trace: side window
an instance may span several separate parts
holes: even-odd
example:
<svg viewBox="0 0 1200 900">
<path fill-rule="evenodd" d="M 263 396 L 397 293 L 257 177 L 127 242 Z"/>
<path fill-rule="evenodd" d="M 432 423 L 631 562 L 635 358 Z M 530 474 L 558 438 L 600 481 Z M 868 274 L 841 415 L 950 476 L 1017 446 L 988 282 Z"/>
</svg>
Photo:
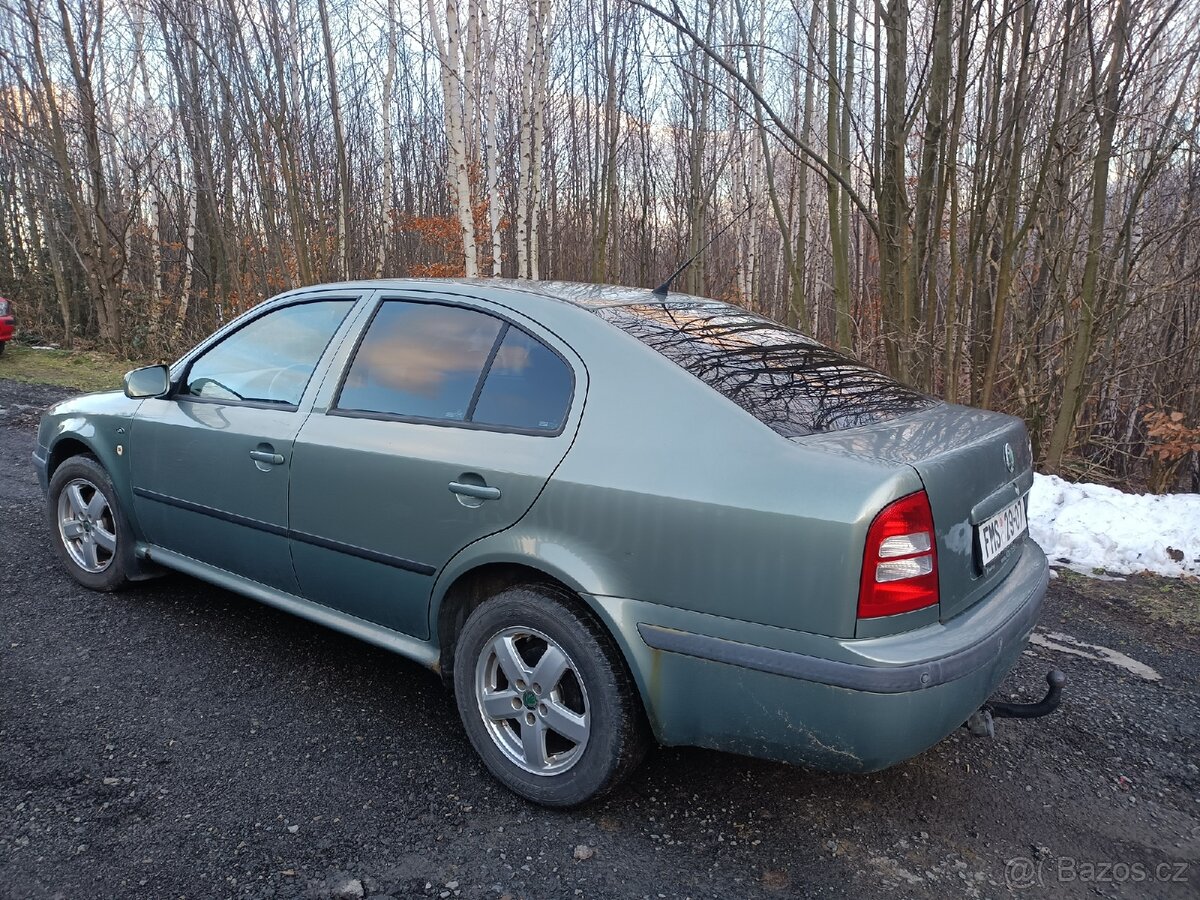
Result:
<svg viewBox="0 0 1200 900">
<path fill-rule="evenodd" d="M 338 409 L 444 421 L 466 421 L 480 376 L 504 323 L 494 317 L 461 307 L 387 300 L 376 313 L 350 367 L 336 405 Z"/>
<path fill-rule="evenodd" d="M 190 367 L 181 395 L 229 401 L 252 401 L 294 406 L 298 404 L 313 372 L 333 335 L 353 305 L 354 300 L 329 300 L 294 304 L 262 315 L 227 337 L 194 361 Z"/>
<path fill-rule="evenodd" d="M 498 350 L 479 395 L 471 420 L 477 423 L 532 430 L 558 431 L 563 426 L 573 394 L 573 374 L 565 362 L 554 352 L 530 335 L 514 327 L 509 327 Z"/>
<path fill-rule="evenodd" d="M 371 322 L 350 365 L 335 407 L 337 411 L 369 413 L 433 421 L 473 423 L 485 426 L 557 433 L 564 423 L 574 391 L 573 373 L 562 359 L 531 335 L 489 314 L 463 307 L 396 300 L 384 302 Z"/>
</svg>

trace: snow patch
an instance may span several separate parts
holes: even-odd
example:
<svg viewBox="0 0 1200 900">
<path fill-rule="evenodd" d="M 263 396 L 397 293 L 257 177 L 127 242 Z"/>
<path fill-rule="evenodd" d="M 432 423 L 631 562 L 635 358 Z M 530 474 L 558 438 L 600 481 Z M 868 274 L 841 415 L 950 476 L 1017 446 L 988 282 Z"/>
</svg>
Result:
<svg viewBox="0 0 1200 900">
<path fill-rule="evenodd" d="M 1056 476 L 1036 474 L 1029 498 L 1028 516 L 1031 536 L 1042 547 L 1052 565 L 1061 565 L 1094 578 L 1100 571 L 1122 575 L 1146 572 L 1169 577 L 1200 576 L 1200 494 L 1151 495 L 1126 493 L 1115 488 L 1089 483 L 1072 484 Z"/>
<path fill-rule="evenodd" d="M 1097 661 L 1106 662 L 1124 669 L 1148 681 L 1161 681 L 1161 675 L 1151 667 L 1132 658 L 1123 653 L 1102 646 L 1085 643 L 1065 633 L 1036 631 L 1030 635 L 1030 643 L 1046 649 L 1078 656 Z"/>
</svg>

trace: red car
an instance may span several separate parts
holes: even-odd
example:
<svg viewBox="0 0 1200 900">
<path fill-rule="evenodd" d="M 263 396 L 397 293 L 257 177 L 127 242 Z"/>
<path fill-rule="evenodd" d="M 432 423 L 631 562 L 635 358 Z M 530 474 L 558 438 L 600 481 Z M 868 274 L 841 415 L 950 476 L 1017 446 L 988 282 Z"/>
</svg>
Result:
<svg viewBox="0 0 1200 900">
<path fill-rule="evenodd" d="M 13 337 L 15 325 L 15 320 L 12 314 L 12 305 L 10 301 L 0 296 L 0 355 L 2 355 L 8 341 Z"/>
</svg>

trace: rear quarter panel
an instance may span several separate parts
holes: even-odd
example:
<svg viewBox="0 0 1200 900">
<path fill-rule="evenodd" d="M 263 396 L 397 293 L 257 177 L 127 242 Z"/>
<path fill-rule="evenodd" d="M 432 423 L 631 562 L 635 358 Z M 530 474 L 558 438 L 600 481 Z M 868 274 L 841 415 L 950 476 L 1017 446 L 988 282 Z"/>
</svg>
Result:
<svg viewBox="0 0 1200 900">
<path fill-rule="evenodd" d="M 976 528 L 982 518 L 994 514 L 1004 506 L 1028 494 L 1033 482 L 1032 458 L 1024 422 L 1004 414 L 942 402 L 936 406 L 893 421 L 867 427 L 801 439 L 799 443 L 867 457 L 881 458 L 914 466 L 927 489 L 938 536 L 938 565 L 941 596 L 940 616 L 948 620 L 979 601 L 1006 577 L 1016 562 L 1020 546 L 1013 544 L 986 570 L 977 565 Z M 1007 442 L 1014 452 L 1013 471 L 1006 471 L 1002 447 Z"/>
<path fill-rule="evenodd" d="M 584 310 L 556 303 L 536 311 L 537 319 L 564 338 L 586 362 L 590 381 L 585 408 L 574 444 L 532 508 L 513 529 L 471 545 L 452 560 L 435 587 L 435 601 L 459 573 L 487 561 L 522 561 L 542 567 L 584 594 L 629 598 L 726 617 L 829 635 L 853 636 L 863 543 L 871 519 L 888 501 L 921 488 L 919 478 L 909 466 L 801 447 L 787 441 L 673 363 Z"/>
</svg>

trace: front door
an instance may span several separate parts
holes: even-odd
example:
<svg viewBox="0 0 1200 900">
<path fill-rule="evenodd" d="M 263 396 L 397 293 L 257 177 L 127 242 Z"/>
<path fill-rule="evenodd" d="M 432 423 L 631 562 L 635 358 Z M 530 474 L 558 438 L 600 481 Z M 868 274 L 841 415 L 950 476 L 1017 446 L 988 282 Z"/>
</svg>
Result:
<svg viewBox="0 0 1200 900">
<path fill-rule="evenodd" d="M 354 303 L 353 297 L 307 300 L 267 310 L 218 340 L 189 362 L 178 384 L 167 398 L 143 402 L 131 427 L 129 450 L 136 516 L 148 542 L 269 586 L 295 593 L 297 587 L 287 539 L 289 474 L 293 444 L 304 417 L 304 397 L 321 358 Z"/>
<path fill-rule="evenodd" d="M 427 611 L 434 576 L 463 546 L 512 525 L 527 511 L 570 446 L 584 389 L 583 372 L 567 361 L 569 348 L 551 349 L 552 340 L 473 305 L 398 299 L 382 299 L 326 411 L 318 407 L 302 427 L 294 448 L 290 526 L 296 571 L 304 597 L 422 639 L 428 635 Z"/>
</svg>

